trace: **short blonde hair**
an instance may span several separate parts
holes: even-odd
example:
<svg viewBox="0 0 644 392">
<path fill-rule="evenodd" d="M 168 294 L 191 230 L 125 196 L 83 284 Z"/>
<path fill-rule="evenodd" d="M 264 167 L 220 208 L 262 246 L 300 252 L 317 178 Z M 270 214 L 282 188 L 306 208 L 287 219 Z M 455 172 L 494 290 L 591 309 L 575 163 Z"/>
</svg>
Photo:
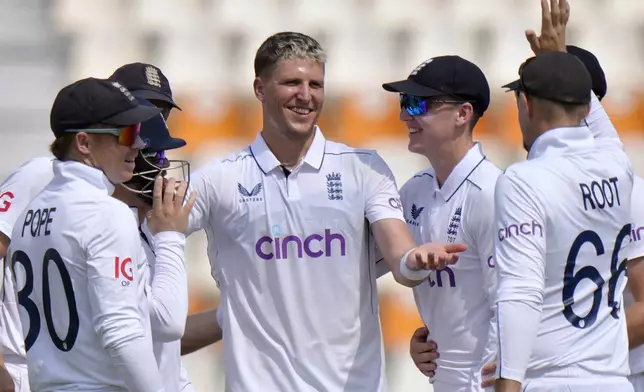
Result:
<svg viewBox="0 0 644 392">
<path fill-rule="evenodd" d="M 261 77 L 271 71 L 278 62 L 286 60 L 299 59 L 304 59 L 316 61 L 324 65 L 326 62 L 326 53 L 318 41 L 311 37 L 301 33 L 293 32 L 281 32 L 273 35 L 264 41 L 257 51 L 254 61 L 255 77 Z"/>
</svg>

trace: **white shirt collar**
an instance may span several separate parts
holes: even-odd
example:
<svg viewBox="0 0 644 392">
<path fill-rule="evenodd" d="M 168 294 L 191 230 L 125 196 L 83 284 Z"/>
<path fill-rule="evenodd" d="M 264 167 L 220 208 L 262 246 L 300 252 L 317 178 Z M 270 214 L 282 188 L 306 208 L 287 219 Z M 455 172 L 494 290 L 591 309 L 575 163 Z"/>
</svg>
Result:
<svg viewBox="0 0 644 392">
<path fill-rule="evenodd" d="M 73 180 L 82 179 L 99 189 L 105 190 L 108 195 L 112 195 L 115 189 L 114 185 L 112 184 L 101 170 L 89 166 L 80 162 L 74 161 L 67 161 L 53 160 L 53 171 L 55 176 L 60 176 L 67 180 Z"/>
<path fill-rule="evenodd" d="M 585 126 L 580 126 L 576 127 L 572 127 L 556 128 L 548 131 L 539 136 L 532 145 L 528 154 L 528 160 L 537 158 L 546 155 L 559 155 L 561 152 L 570 148 L 588 148 L 593 146 L 594 140 L 589 128 Z"/>
<path fill-rule="evenodd" d="M 456 165 L 442 186 L 439 188 L 435 172 L 433 177 L 434 187 L 446 202 L 449 201 L 471 174 L 486 158 L 481 149 L 480 143 L 476 142 L 474 146 L 470 149 L 460 162 Z"/>
<path fill-rule="evenodd" d="M 261 170 L 266 174 L 280 166 L 280 162 L 269 148 L 263 138 L 260 132 L 250 147 L 250 151 Z M 306 154 L 302 162 L 318 170 L 320 170 L 324 156 L 326 144 L 326 141 L 321 131 L 317 125 L 314 130 L 315 134 L 313 141 Z"/>
</svg>

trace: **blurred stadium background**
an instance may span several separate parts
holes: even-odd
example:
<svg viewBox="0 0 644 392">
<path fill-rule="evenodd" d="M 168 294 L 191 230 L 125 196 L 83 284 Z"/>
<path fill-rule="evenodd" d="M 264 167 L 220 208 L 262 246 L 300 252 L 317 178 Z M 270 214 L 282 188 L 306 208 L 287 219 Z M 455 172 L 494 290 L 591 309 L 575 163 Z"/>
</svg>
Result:
<svg viewBox="0 0 644 392">
<path fill-rule="evenodd" d="M 407 132 L 398 119 L 397 97 L 380 89 L 383 82 L 403 78 L 421 62 L 436 55 L 458 54 L 478 64 L 488 77 L 493 93 L 492 104 L 475 131 L 489 158 L 502 167 L 526 157 L 521 147 L 514 100 L 499 87 L 516 78 L 518 65 L 531 54 L 523 35 L 524 29 L 540 27 L 539 0 L 96 0 L 0 0 L 0 179 L 29 158 L 45 154 L 52 137 L 49 128 L 49 110 L 57 90 L 80 77 L 108 77 L 118 66 L 135 61 L 148 62 L 160 67 L 169 78 L 183 112 L 174 111 L 170 121 L 172 133 L 189 141 L 180 155 L 193 162 L 193 169 L 249 143 L 260 129 L 261 113 L 252 91 L 252 62 L 256 49 L 266 37 L 278 31 L 293 30 L 310 34 L 321 42 L 329 54 L 326 81 L 327 98 L 321 126 L 327 138 L 378 150 L 391 166 L 400 185 L 426 165 L 424 160 L 407 152 Z M 606 72 L 610 89 L 604 104 L 621 134 L 638 173 L 643 174 L 644 88 L 644 0 L 571 0 L 572 12 L 567 41 L 595 52 Z M 423 376 L 417 372 L 408 356 L 408 341 L 413 330 L 421 325 L 410 291 L 385 278 L 379 281 L 381 313 L 391 391 L 431 390 Z M 192 312 L 217 306 L 218 296 L 205 253 L 205 236 L 197 235 L 189 239 L 188 256 Z M 183 358 L 197 391 L 223 391 L 219 344 Z"/>
</svg>

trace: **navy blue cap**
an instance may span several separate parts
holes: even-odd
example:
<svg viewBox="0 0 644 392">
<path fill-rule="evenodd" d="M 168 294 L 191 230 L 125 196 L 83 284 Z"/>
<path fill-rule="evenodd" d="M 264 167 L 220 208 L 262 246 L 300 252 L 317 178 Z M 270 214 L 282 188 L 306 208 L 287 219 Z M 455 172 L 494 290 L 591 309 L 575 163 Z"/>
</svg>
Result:
<svg viewBox="0 0 644 392">
<path fill-rule="evenodd" d="M 141 105 L 124 86 L 115 81 L 92 78 L 87 78 L 75 82 L 61 89 L 54 100 L 50 114 L 50 126 L 56 138 L 64 136 L 67 130 L 87 128 L 99 124 L 121 127 L 140 123 L 160 114 L 161 110 L 155 107 Z"/>
<path fill-rule="evenodd" d="M 141 123 L 140 137 L 145 142 L 147 146 L 144 150 L 146 152 L 158 152 L 175 149 L 185 146 L 186 142 L 184 139 L 172 137 L 166 122 L 162 114 L 159 114 L 146 121 Z M 145 106 L 154 108 L 156 106 L 144 99 L 138 99 L 141 106 Z"/>
<path fill-rule="evenodd" d="M 515 89 L 523 92 L 527 95 L 555 102 L 580 105 L 589 103 L 592 89 L 592 80 L 589 72 L 580 59 L 570 53 L 562 52 L 545 52 L 526 60 L 519 69 L 520 78 Z"/>
<path fill-rule="evenodd" d="M 481 69 L 473 63 L 463 58 L 453 55 L 446 55 L 432 58 L 424 62 L 411 72 L 407 79 L 382 85 L 386 91 L 412 95 L 425 98 L 446 95 L 465 100 L 471 102 L 474 109 L 479 115 L 483 115 L 490 103 L 490 92 L 489 85 L 485 76 Z"/>
<path fill-rule="evenodd" d="M 607 83 L 604 71 L 595 55 L 585 49 L 572 45 L 567 45 L 566 48 L 567 52 L 577 57 L 585 66 L 591 76 L 592 84 L 592 90 L 600 101 L 607 95 Z M 516 80 L 501 87 L 514 91 L 519 89 L 519 80 Z"/>
<path fill-rule="evenodd" d="M 174 101 L 171 87 L 168 79 L 159 68 L 149 64 L 136 62 L 124 65 L 117 69 L 108 79 L 118 81 L 126 87 L 132 94 L 138 98 L 143 98 L 149 100 L 158 100 L 166 102 L 176 109 L 182 110 Z"/>
</svg>

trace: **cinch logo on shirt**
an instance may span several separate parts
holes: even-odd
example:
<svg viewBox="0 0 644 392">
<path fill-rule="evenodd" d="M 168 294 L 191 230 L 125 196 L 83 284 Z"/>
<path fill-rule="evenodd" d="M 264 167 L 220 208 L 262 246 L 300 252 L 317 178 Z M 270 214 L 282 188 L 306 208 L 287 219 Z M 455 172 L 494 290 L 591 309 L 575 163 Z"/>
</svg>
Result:
<svg viewBox="0 0 644 392">
<path fill-rule="evenodd" d="M 324 235 L 318 234 L 312 234 L 302 239 L 296 235 L 290 235 L 283 237 L 275 237 L 263 236 L 257 242 L 255 247 L 257 255 L 264 260 L 277 259 L 275 260 L 286 259 L 295 252 L 298 258 L 308 257 L 312 258 L 327 257 L 333 257 L 333 245 L 339 246 L 341 256 L 346 256 L 346 239 L 342 234 L 332 233 L 330 229 L 325 229 Z"/>
<path fill-rule="evenodd" d="M 431 275 L 427 278 L 431 288 L 435 286 L 441 287 L 445 286 L 443 279 L 443 274 L 446 274 L 449 280 L 448 281 L 449 287 L 456 287 L 455 280 L 455 276 L 453 271 L 448 265 L 446 267 L 440 270 L 435 271 L 436 280 L 434 280 Z"/>
<path fill-rule="evenodd" d="M 641 233 L 644 228 L 643 226 L 639 226 L 639 227 L 634 224 L 632 224 L 632 228 L 630 235 L 630 242 L 639 241 L 643 238 L 642 237 Z"/>
<path fill-rule="evenodd" d="M 507 225 L 503 228 L 498 230 L 498 237 L 500 241 L 510 238 L 520 236 L 531 236 L 538 235 L 543 238 L 543 231 L 542 226 L 533 220 L 532 222 L 523 222 Z"/>
<path fill-rule="evenodd" d="M 403 207 L 401 202 L 399 198 L 390 198 L 388 202 L 391 207 L 398 210 L 403 211 Z"/>
</svg>

